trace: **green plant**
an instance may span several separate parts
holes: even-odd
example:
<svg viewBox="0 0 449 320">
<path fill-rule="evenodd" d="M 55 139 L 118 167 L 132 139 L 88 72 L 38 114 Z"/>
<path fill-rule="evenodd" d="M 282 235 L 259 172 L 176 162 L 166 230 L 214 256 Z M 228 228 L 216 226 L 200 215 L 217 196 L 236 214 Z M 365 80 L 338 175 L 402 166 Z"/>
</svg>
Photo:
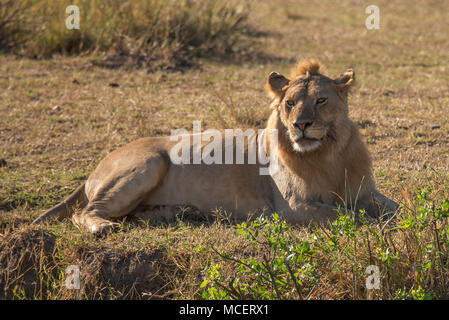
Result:
<svg viewBox="0 0 449 320">
<path fill-rule="evenodd" d="M 270 218 L 260 217 L 248 224 L 244 223 L 238 225 L 237 233 L 243 236 L 250 246 L 257 251 L 264 252 L 261 256 L 253 257 L 253 256 L 237 258 L 226 253 L 220 253 L 215 249 L 216 253 L 224 260 L 233 264 L 237 267 L 236 274 L 231 278 L 227 278 L 222 272 L 223 267 L 218 264 L 211 264 L 205 271 L 205 279 L 201 285 L 203 289 L 202 297 L 210 299 L 244 298 L 263 299 L 280 299 L 303 298 L 303 283 L 314 282 L 318 279 L 315 269 L 314 251 L 309 241 L 299 241 L 289 234 L 290 227 L 275 214 Z"/>
<path fill-rule="evenodd" d="M 448 266 L 447 254 L 448 250 L 448 199 L 434 200 L 430 191 L 423 189 L 416 192 L 416 207 L 408 210 L 406 215 L 400 215 L 396 226 L 384 222 L 370 223 L 365 219 L 363 210 L 357 216 L 351 210 L 339 211 L 337 219 L 327 226 L 311 227 L 305 234 L 294 227 L 290 226 L 276 214 L 269 218 L 260 217 L 250 222 L 238 225 L 237 234 L 243 237 L 248 253 L 233 254 L 212 248 L 222 261 L 210 261 L 203 273 L 204 279 L 201 285 L 202 297 L 206 299 L 303 299 L 315 296 L 325 290 L 329 290 L 329 285 L 320 286 L 326 281 L 331 281 L 335 287 L 350 286 L 352 298 L 362 298 L 366 295 L 370 297 L 405 299 L 434 299 L 445 295 Z M 379 269 L 380 285 L 377 289 L 369 289 L 365 287 L 367 267 L 374 265 Z"/>
<path fill-rule="evenodd" d="M 410 289 L 412 290 L 401 289 L 397 290 L 395 298 L 399 300 L 432 300 L 435 296 L 430 292 L 425 291 L 421 286 L 418 286 L 418 289 Z"/>
</svg>

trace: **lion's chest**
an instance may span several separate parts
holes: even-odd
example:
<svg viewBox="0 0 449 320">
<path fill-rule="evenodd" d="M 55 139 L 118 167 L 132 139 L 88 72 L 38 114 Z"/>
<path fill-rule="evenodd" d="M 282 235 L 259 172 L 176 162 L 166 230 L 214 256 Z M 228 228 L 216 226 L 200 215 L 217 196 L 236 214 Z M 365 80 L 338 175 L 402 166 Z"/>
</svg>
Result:
<svg viewBox="0 0 449 320">
<path fill-rule="evenodd" d="M 288 207 L 292 208 L 296 207 L 298 203 L 305 202 L 322 202 L 330 205 L 334 205 L 336 201 L 336 195 L 338 192 L 338 185 L 332 177 L 325 172 L 321 171 L 311 172 L 307 172 L 303 175 L 295 175 L 288 168 L 281 164 L 279 169 L 276 173 L 272 175 L 273 183 L 273 188 L 278 200 L 278 206 L 283 207 L 288 203 Z"/>
</svg>

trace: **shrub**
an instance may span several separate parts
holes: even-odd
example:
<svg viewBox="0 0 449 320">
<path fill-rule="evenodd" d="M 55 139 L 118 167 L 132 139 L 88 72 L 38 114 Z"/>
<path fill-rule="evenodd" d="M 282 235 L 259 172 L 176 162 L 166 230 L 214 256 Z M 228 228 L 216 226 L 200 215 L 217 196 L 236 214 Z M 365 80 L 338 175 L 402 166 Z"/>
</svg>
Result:
<svg viewBox="0 0 449 320">
<path fill-rule="evenodd" d="M 303 283 L 315 283 L 318 279 L 315 274 L 316 262 L 313 258 L 314 252 L 309 241 L 299 241 L 288 233 L 289 227 L 276 213 L 270 218 L 260 217 L 249 224 L 243 223 L 238 226 L 238 233 L 245 236 L 247 241 L 256 247 L 256 251 L 264 252 L 263 256 L 241 258 L 233 257 L 228 254 L 217 252 L 222 259 L 233 264 L 237 267 L 235 273 L 231 279 L 226 279 L 221 272 L 222 268 L 221 264 L 212 264 L 206 271 L 206 278 L 201 285 L 204 289 L 202 298 L 221 299 L 233 298 L 238 299 L 285 299 L 303 296 Z"/>
<path fill-rule="evenodd" d="M 26 13 L 29 4 L 26 2 L 11 0 L 0 0 L 0 51 L 5 52 L 13 50 L 23 44 L 26 39 L 28 39 L 29 31 L 26 26 L 29 19 Z"/>
</svg>

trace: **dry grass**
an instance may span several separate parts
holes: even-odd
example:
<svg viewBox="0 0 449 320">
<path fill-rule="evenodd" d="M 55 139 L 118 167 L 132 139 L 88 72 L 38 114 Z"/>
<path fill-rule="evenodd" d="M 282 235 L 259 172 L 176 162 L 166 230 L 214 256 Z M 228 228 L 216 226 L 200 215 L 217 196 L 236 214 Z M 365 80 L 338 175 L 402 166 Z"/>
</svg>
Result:
<svg viewBox="0 0 449 320">
<path fill-rule="evenodd" d="M 20 46 L 29 38 L 29 28 L 25 26 L 29 23 L 29 18 L 26 13 L 29 5 L 25 2 L 20 2 L 12 0 L 2 0 L 0 3 L 0 52 L 6 52 L 10 51 Z"/>
<path fill-rule="evenodd" d="M 181 68 L 190 65 L 195 57 L 211 54 L 226 56 L 238 55 L 243 48 L 241 42 L 248 28 L 247 19 L 249 11 L 248 2 L 205 0 L 201 1 L 187 0 L 114 1 L 102 2 L 84 0 L 74 1 L 63 0 L 53 1 L 51 5 L 41 0 L 28 0 L 21 2 L 6 0 L 0 0 L 0 43 L 5 51 L 36 58 L 47 58 L 57 54 L 81 55 L 91 54 L 95 63 L 105 67 L 134 66 L 145 66 L 152 69 L 163 68 Z M 66 20 L 69 16 L 65 8 L 70 5 L 76 5 L 79 9 L 79 20 L 80 28 L 71 30 L 65 27 Z"/>
<path fill-rule="evenodd" d="M 301 57 L 315 56 L 325 64 L 330 75 L 335 76 L 351 67 L 355 69 L 358 85 L 350 99 L 350 115 L 358 124 L 373 157 L 375 174 L 379 189 L 403 205 L 402 217 L 408 216 L 407 207 L 415 214 L 417 209 L 414 190 L 424 188 L 431 190 L 431 201 L 440 202 L 448 198 L 449 128 L 448 116 L 449 42 L 445 13 L 449 8 L 447 1 L 425 1 L 414 7 L 392 1 L 377 1 L 381 11 L 381 29 L 370 31 L 365 28 L 365 7 L 371 4 L 365 1 L 322 1 L 313 5 L 307 1 L 263 1 L 254 6 L 248 18 L 263 52 L 242 62 L 201 59 L 196 67 L 180 73 L 148 72 L 142 69 L 108 69 L 91 66 L 92 56 L 82 57 L 57 56 L 47 60 L 36 60 L 7 55 L 0 56 L 0 286 L 6 289 L 1 296 L 11 298 L 200 298 L 205 267 L 221 261 L 211 247 L 230 254 L 260 257 L 259 249 L 249 246 L 237 232 L 234 224 L 188 219 L 165 223 L 143 223 L 124 221 L 122 231 L 99 240 L 79 232 L 69 222 L 41 227 L 26 226 L 34 217 L 69 194 L 95 167 L 100 159 L 113 149 L 142 136 L 169 134 L 172 129 L 182 128 L 191 129 L 193 120 L 202 120 L 203 128 L 263 126 L 268 113 L 269 101 L 264 91 L 265 80 L 270 71 L 288 72 L 294 61 Z M 409 295 L 420 286 L 435 297 L 447 297 L 447 283 L 438 272 L 448 272 L 447 261 L 423 272 L 423 281 L 415 277 L 416 265 L 426 263 L 429 257 L 437 257 L 435 246 L 426 256 L 425 249 L 432 234 L 430 229 L 422 233 L 392 232 L 387 236 L 385 248 L 397 248 L 401 261 L 383 279 L 381 291 L 370 297 L 388 299 L 408 296 L 395 294 L 400 287 Z M 336 254 L 332 255 L 319 254 L 323 276 L 319 286 L 307 288 L 310 298 L 363 299 L 369 297 L 362 290 L 364 263 L 377 254 L 366 242 L 361 229 L 357 269 L 353 270 L 355 255 Z M 64 269 L 69 264 L 81 264 L 84 284 L 81 293 L 66 290 L 61 282 Z M 306 239 L 313 231 L 302 228 L 293 228 L 297 239 Z M 142 270 L 145 275 L 133 287 L 129 280 Z M 231 264 L 227 264 L 226 274 L 232 275 L 235 270 Z M 117 270 L 124 272 L 123 279 L 116 278 Z M 21 265 L 15 261 L 23 255 Z"/>
</svg>

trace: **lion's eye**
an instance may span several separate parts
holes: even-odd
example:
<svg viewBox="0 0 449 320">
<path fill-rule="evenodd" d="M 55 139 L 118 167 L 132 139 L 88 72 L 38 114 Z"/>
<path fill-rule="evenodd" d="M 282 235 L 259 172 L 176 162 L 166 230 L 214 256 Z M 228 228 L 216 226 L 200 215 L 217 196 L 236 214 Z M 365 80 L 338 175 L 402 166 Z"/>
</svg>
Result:
<svg viewBox="0 0 449 320">
<path fill-rule="evenodd" d="M 316 102 L 317 104 L 321 104 L 326 102 L 328 100 L 325 98 L 318 98 Z"/>
<path fill-rule="evenodd" d="M 286 107 L 287 105 L 288 109 L 290 109 L 295 105 L 295 101 L 293 100 L 287 100 L 286 103 Z"/>
</svg>

